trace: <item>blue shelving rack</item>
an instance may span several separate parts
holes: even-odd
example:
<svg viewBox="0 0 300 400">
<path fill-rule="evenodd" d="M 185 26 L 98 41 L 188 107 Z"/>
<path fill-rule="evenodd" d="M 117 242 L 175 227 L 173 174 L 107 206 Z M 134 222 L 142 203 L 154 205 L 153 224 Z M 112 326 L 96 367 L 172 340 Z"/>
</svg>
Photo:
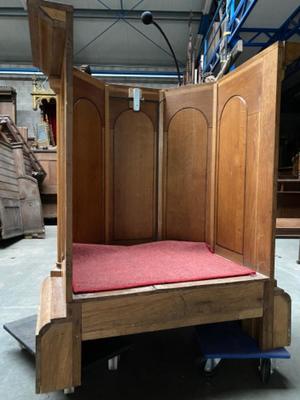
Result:
<svg viewBox="0 0 300 400">
<path fill-rule="evenodd" d="M 250 13 L 256 4 L 258 0 L 220 0 L 209 26 L 203 39 L 200 51 L 202 56 L 202 70 L 203 74 L 212 74 L 216 67 L 230 52 L 234 47 L 239 39 L 239 32 Z"/>
<path fill-rule="evenodd" d="M 204 34 L 199 54 L 199 63 L 201 62 L 203 76 L 213 75 L 219 66 L 227 60 L 239 40 L 241 41 L 244 47 L 253 47 L 259 50 L 266 48 L 276 41 L 285 41 L 296 35 L 300 36 L 300 6 L 298 6 L 282 25 L 278 28 L 259 27 L 255 28 L 245 28 L 243 26 L 249 15 L 259 0 L 219 0 L 212 18 L 210 20 L 209 16 L 204 16 L 198 33 Z"/>
</svg>

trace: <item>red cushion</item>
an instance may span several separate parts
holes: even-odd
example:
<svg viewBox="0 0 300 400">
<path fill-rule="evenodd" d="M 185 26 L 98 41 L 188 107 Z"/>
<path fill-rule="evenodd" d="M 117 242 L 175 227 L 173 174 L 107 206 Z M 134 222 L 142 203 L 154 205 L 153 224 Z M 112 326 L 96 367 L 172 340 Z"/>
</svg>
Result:
<svg viewBox="0 0 300 400">
<path fill-rule="evenodd" d="M 75 293 L 88 293 L 138 287 L 158 284 L 205 280 L 238 276 L 253 275 L 254 271 L 210 252 L 205 243 L 177 241 L 160 241 L 130 246 L 103 245 L 93 244 L 73 244 L 73 289 Z"/>
</svg>

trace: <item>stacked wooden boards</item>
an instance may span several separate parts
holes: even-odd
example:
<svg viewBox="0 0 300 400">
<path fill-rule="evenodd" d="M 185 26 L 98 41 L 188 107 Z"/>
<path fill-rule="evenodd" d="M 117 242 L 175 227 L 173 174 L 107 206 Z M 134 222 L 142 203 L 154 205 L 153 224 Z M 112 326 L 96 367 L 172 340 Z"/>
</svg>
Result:
<svg viewBox="0 0 300 400">
<path fill-rule="evenodd" d="M 81 343 L 85 340 L 229 320 L 244 320 L 246 329 L 258 338 L 261 348 L 266 349 L 288 344 L 290 305 L 286 294 L 276 288 L 274 277 L 274 252 L 279 103 L 282 70 L 300 55 L 300 47 L 295 45 L 275 44 L 217 83 L 162 91 L 142 89 L 141 112 L 133 112 L 130 91 L 125 87 L 105 84 L 82 72 L 72 69 L 72 8 L 39 0 L 30 0 L 28 4 L 34 64 L 43 70 L 59 99 L 58 184 L 58 255 L 57 264 L 43 285 L 37 330 L 37 392 L 44 392 L 81 384 Z M 218 254 L 251 267 L 257 273 L 253 276 L 161 285 L 81 295 L 75 295 L 72 290 L 72 242 L 132 244 L 163 239 L 204 241 Z"/>
</svg>

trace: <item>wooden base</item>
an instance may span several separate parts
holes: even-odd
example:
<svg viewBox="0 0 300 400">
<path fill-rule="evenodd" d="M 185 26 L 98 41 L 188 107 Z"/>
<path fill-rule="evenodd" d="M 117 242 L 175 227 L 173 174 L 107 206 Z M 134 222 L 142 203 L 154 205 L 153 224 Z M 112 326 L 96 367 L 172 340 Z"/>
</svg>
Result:
<svg viewBox="0 0 300 400">
<path fill-rule="evenodd" d="M 176 284 L 171 284 L 82 295 L 75 295 L 67 310 L 63 292 L 62 277 L 53 276 L 46 279 L 42 288 L 40 309 L 37 324 L 36 338 L 37 366 L 37 392 L 42 393 L 81 385 L 81 350 L 82 342 L 96 339 L 169 329 L 180 327 L 235 320 L 261 321 L 261 348 L 266 349 L 289 344 L 290 307 L 287 296 L 283 291 L 276 288 L 274 304 L 275 318 L 265 318 L 268 312 L 265 308 L 266 295 L 272 285 L 267 277 L 259 274 L 253 276 Z"/>
</svg>

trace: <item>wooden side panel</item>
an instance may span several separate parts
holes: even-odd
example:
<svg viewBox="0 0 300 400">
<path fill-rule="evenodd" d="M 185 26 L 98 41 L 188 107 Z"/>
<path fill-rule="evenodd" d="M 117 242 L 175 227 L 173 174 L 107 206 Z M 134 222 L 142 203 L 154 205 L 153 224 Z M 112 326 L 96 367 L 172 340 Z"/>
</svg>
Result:
<svg viewBox="0 0 300 400">
<path fill-rule="evenodd" d="M 207 149 L 207 134 L 208 128 L 206 119 L 200 111 L 192 108 L 188 108 L 182 110 L 175 114 L 170 123 L 167 135 L 166 144 L 167 148 L 166 163 L 166 216 L 165 237 L 169 239 L 200 241 L 205 241 L 205 223 L 206 201 L 205 195 L 206 181 Z"/>
<path fill-rule="evenodd" d="M 38 393 L 45 393 L 51 391 L 58 390 L 73 386 L 72 367 L 72 322 L 66 322 L 53 325 L 48 328 L 46 332 L 37 339 L 37 378 L 36 385 Z"/>
<path fill-rule="evenodd" d="M 214 174 L 213 157 L 214 148 L 213 113 L 213 85 L 212 84 L 169 90 L 165 92 L 164 127 L 163 177 L 162 216 L 162 238 L 169 239 L 203 241 L 208 241 L 214 227 L 211 223 L 212 210 L 210 205 L 213 200 L 214 190 L 211 190 L 211 180 Z"/>
<path fill-rule="evenodd" d="M 156 152 L 156 134 L 151 120 L 144 112 L 135 112 L 130 109 L 121 113 L 117 119 L 114 126 L 113 149 L 113 190 L 114 206 L 113 229 L 113 241 L 139 240 L 144 241 L 155 239 L 156 227 L 155 219 L 156 203 Z"/>
<path fill-rule="evenodd" d="M 243 254 L 244 224 L 245 188 L 246 148 L 247 118 L 247 107 L 245 101 L 239 97 L 232 97 L 225 106 L 220 121 L 219 144 L 219 149 L 217 201 L 218 206 L 217 213 L 217 237 L 216 244 L 228 249 Z"/>
<path fill-rule="evenodd" d="M 229 258 L 241 257 L 241 262 L 272 278 L 274 273 L 274 241 L 276 189 L 277 149 L 278 143 L 278 124 L 280 89 L 280 81 L 283 49 L 280 44 L 275 44 L 240 67 L 234 72 L 226 76 L 218 83 L 217 122 L 218 126 L 217 135 L 217 159 L 215 221 L 217 232 L 215 239 L 217 246 L 216 250 L 220 253 L 225 249 L 232 252 L 232 256 L 228 253 Z"/>
<path fill-rule="evenodd" d="M 104 107 L 104 89 L 93 84 L 93 79 L 89 77 L 90 81 L 84 80 L 85 76 L 76 71 L 74 78 L 74 120 L 73 143 L 73 238 L 74 242 L 88 243 L 104 243 L 105 230 L 104 207 L 104 127 L 103 121 Z"/>
<path fill-rule="evenodd" d="M 273 333 L 273 347 L 275 348 L 289 346 L 291 343 L 291 299 L 289 295 L 281 289 L 276 287 L 274 290 L 274 310 Z"/>
</svg>

